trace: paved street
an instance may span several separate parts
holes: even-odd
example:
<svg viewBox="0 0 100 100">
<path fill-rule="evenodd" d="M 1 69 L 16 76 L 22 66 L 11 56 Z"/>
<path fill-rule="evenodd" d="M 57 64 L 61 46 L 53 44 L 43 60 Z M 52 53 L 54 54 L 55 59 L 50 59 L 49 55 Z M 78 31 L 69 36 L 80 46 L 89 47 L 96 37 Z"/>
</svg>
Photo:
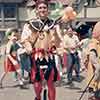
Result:
<svg viewBox="0 0 100 100">
<path fill-rule="evenodd" d="M 0 89 L 0 100 L 34 100 L 35 95 L 34 92 L 33 86 L 28 84 L 27 87 L 28 88 L 23 90 L 21 89 L 17 86 L 18 84 L 18 83 L 14 81 L 14 75 L 10 73 L 9 73 L 4 80 L 3 83 L 4 88 L 2 89 Z M 57 87 L 57 93 L 56 100 L 78 100 L 82 92 L 86 86 L 84 76 L 86 73 L 87 72 L 83 72 L 82 74 L 81 72 L 81 79 L 82 79 L 80 83 L 75 81 L 74 81 L 73 85 L 69 86 L 66 83 L 66 79 L 63 79 L 60 85 L 58 86 Z M 2 74 L 3 70 L 3 58 L 1 58 L 0 61 L 0 75 Z M 85 94 L 82 100 L 87 100 L 87 95 Z"/>
</svg>

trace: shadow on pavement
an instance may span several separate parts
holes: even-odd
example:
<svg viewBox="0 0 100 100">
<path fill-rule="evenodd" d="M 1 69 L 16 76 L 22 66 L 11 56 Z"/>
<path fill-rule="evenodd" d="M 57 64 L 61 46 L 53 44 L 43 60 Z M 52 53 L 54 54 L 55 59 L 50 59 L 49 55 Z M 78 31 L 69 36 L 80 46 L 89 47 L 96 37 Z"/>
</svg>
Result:
<svg viewBox="0 0 100 100">
<path fill-rule="evenodd" d="M 28 85 L 25 85 L 21 86 L 17 84 L 16 85 L 12 85 L 11 87 L 11 85 L 7 85 L 2 88 L 1 89 L 1 90 L 7 88 L 18 88 L 26 90 L 29 90 L 30 89 Z"/>
</svg>

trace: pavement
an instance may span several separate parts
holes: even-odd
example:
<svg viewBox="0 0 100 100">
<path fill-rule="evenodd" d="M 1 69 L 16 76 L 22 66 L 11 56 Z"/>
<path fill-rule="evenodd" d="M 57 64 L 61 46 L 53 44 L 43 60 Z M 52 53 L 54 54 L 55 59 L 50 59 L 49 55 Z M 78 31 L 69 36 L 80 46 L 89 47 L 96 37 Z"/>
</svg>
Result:
<svg viewBox="0 0 100 100">
<path fill-rule="evenodd" d="M 32 84 L 27 84 L 26 86 L 28 87 L 25 89 L 20 89 L 18 85 L 18 82 L 16 81 L 14 81 L 14 74 L 12 73 L 8 73 L 5 78 L 3 82 L 3 87 L 5 88 L 0 89 L 0 100 L 34 100 L 35 96 L 34 89 Z M 85 89 L 86 85 L 86 81 L 85 79 L 86 75 L 86 71 L 83 71 L 81 74 L 81 78 L 80 82 L 78 82 L 75 80 L 74 79 L 73 84 L 69 85 L 67 83 L 66 74 L 65 74 L 60 82 L 56 87 L 56 100 L 79 100 L 79 98 L 81 95 L 83 90 Z M 3 65 L 4 57 L 3 55 L 0 59 L 0 77 L 3 72 Z M 87 98 L 88 96 L 86 92 L 85 94 L 81 100 L 88 100 Z M 3 51 L 4 53 L 4 50 Z"/>
</svg>

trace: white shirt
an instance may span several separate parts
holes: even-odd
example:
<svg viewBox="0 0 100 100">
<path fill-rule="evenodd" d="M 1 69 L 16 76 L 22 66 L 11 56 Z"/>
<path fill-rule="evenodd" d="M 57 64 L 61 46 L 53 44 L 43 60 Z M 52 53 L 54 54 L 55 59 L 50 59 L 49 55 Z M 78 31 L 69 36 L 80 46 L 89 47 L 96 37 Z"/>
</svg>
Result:
<svg viewBox="0 0 100 100">
<path fill-rule="evenodd" d="M 66 34 L 65 36 L 64 34 L 64 38 L 63 42 L 64 48 L 68 49 L 71 53 L 75 53 L 76 51 L 76 47 L 79 42 L 79 40 L 77 36 L 75 35 L 74 35 L 71 37 Z"/>
</svg>

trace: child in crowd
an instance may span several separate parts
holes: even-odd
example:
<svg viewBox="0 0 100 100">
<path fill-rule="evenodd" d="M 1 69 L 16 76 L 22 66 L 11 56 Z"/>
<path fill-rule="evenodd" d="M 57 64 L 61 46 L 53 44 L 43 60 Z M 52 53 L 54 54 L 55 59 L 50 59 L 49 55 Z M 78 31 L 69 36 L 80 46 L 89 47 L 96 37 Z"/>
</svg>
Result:
<svg viewBox="0 0 100 100">
<path fill-rule="evenodd" d="M 17 29 L 13 28 L 11 28 L 7 30 L 6 33 L 8 40 L 5 51 L 6 56 L 5 54 L 4 65 L 4 73 L 1 75 L 0 80 L 0 87 L 2 87 L 2 82 L 4 78 L 7 74 L 9 72 L 16 72 L 17 74 L 18 79 L 19 83 L 20 86 L 23 87 L 23 83 L 24 84 L 22 80 L 20 67 L 19 64 L 17 57 L 17 51 L 20 47 L 17 43 L 19 34 Z"/>
</svg>

